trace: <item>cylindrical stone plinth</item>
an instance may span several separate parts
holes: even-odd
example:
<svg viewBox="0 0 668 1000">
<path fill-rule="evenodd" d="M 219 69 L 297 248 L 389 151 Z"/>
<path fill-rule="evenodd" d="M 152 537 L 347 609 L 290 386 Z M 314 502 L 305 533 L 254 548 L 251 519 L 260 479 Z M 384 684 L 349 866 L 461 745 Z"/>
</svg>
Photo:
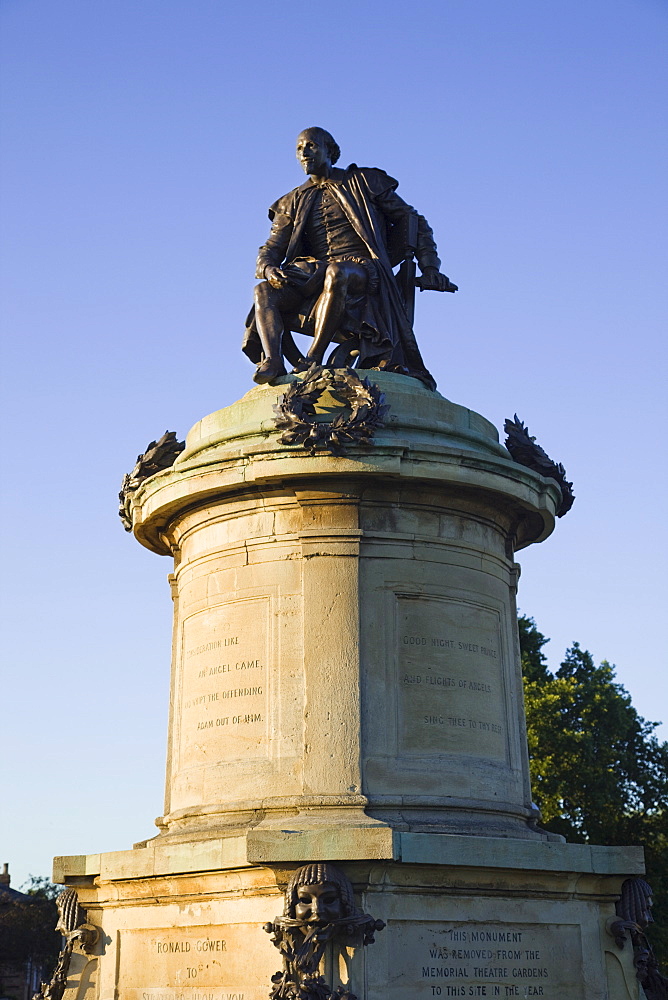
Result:
<svg viewBox="0 0 668 1000">
<path fill-rule="evenodd" d="M 203 419 L 192 430 L 174 467 L 147 480 L 136 494 L 133 513 L 136 538 L 158 553 L 174 555 L 175 618 L 168 772 L 163 837 L 191 839 L 273 822 L 294 829 L 345 822 L 381 822 L 400 830 L 534 837 L 531 809 L 515 604 L 517 574 L 514 551 L 551 533 L 559 487 L 512 461 L 489 421 L 400 375 L 365 373 L 382 389 L 391 408 L 372 444 L 350 447 L 343 458 L 279 444 L 272 408 L 287 385 L 256 387 L 238 402 Z"/>
</svg>

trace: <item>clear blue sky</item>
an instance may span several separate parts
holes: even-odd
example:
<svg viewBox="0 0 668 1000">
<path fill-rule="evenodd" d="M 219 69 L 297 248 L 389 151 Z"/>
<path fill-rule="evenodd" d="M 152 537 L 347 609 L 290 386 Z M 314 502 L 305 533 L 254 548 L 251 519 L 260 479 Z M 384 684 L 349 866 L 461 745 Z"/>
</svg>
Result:
<svg viewBox="0 0 668 1000">
<path fill-rule="evenodd" d="M 166 578 L 170 565 L 125 535 L 115 513 L 120 479 L 149 441 L 168 428 L 181 436 L 202 416 L 235 400 L 251 386 L 252 368 L 237 349 L 252 290 L 255 254 L 267 231 L 266 206 L 303 179 L 294 157 L 294 137 L 305 126 L 322 125 L 338 137 L 344 162 L 381 166 L 400 180 L 400 193 L 428 217 L 448 273 L 461 288 L 457 296 L 418 295 L 416 332 L 441 393 L 495 421 L 517 413 L 575 482 L 576 505 L 547 542 L 521 554 L 520 605 L 552 640 L 547 651 L 554 668 L 573 639 L 613 662 L 643 716 L 668 722 L 666 679 L 666 220 L 668 8 L 663 0 L 441 0 L 437 2 L 227 3 L 216 0 L 2 0 L 3 126 L 3 525 L 4 647 L 0 862 L 9 861 L 16 886 L 30 873 L 49 874 L 52 854 L 120 850 L 156 832 L 152 820 L 161 813 L 167 714 L 171 607 Z"/>
</svg>

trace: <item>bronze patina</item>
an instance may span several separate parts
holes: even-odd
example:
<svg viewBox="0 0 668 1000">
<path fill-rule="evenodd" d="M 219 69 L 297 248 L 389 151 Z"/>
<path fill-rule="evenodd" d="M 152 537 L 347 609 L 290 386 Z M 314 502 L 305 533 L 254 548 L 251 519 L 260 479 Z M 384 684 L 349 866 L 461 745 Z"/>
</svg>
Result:
<svg viewBox="0 0 668 1000">
<path fill-rule="evenodd" d="M 171 467 L 180 453 L 185 449 L 185 443 L 177 440 L 175 432 L 166 431 L 158 441 L 151 441 L 143 454 L 139 455 L 132 472 L 124 475 L 119 496 L 119 515 L 127 532 L 132 531 L 133 524 L 132 517 L 132 502 L 134 495 L 141 485 L 143 481 L 158 472 Z"/>
<path fill-rule="evenodd" d="M 648 926 L 654 922 L 652 914 L 653 898 L 652 888 L 644 879 L 636 877 L 625 880 L 621 888 L 621 895 L 616 904 L 616 917 L 608 922 L 607 930 L 615 939 L 617 946 L 622 949 L 629 936 L 633 950 L 633 959 L 637 979 L 641 983 L 646 1000 L 668 1000 L 668 979 L 662 973 L 646 933 Z"/>
<path fill-rule="evenodd" d="M 319 973 L 319 967 L 326 948 L 331 942 L 340 947 L 360 947 L 374 943 L 374 934 L 386 927 L 384 922 L 360 911 L 355 904 L 352 885 L 345 874 L 329 862 L 306 864 L 294 872 L 286 888 L 283 915 L 264 925 L 264 930 L 272 935 L 272 942 L 283 956 L 283 969 L 272 977 L 271 1000 L 357 1000 L 356 996 L 344 987 L 332 988 Z"/>
<path fill-rule="evenodd" d="M 560 488 L 562 496 L 561 502 L 556 512 L 557 517 L 562 517 L 570 510 L 574 502 L 573 483 L 567 480 L 564 466 L 560 463 L 555 463 L 529 433 L 528 427 L 515 414 L 513 420 L 506 419 L 504 429 L 507 435 L 505 445 L 514 461 L 527 467 L 547 478 L 551 478 L 557 482 Z"/>
<path fill-rule="evenodd" d="M 297 138 L 297 158 L 308 176 L 307 181 L 275 202 L 269 210 L 271 231 L 257 258 L 255 304 L 249 315 L 243 351 L 258 366 L 253 380 L 264 384 L 286 374 L 285 357 L 297 374 L 322 363 L 331 344 L 340 345 L 327 360 L 328 367 L 346 367 L 355 358 L 360 368 L 378 368 L 415 376 L 432 389 L 436 386 L 421 357 L 412 328 L 415 288 L 454 292 L 458 289 L 440 269 L 441 263 L 428 221 L 396 194 L 397 182 L 382 170 L 352 164 L 343 170 L 335 166 L 341 151 L 332 136 L 322 128 L 305 129 Z M 312 336 L 312 343 L 304 355 L 294 343 L 292 331 Z M 422 276 L 415 278 L 415 256 Z M 402 264 L 396 276 L 392 268 Z"/>
<path fill-rule="evenodd" d="M 280 443 L 287 445 L 301 445 L 313 455 L 320 450 L 327 450 L 338 455 L 344 454 L 348 445 L 371 443 L 375 430 L 382 426 L 389 407 L 384 401 L 384 394 L 367 379 L 360 379 L 352 369 L 328 369 L 314 364 L 306 373 L 303 379 L 292 382 L 274 407 L 276 428 L 283 432 L 279 438 Z M 316 406 L 324 392 L 329 392 L 339 402 L 340 410 L 331 421 L 317 421 Z"/>
<path fill-rule="evenodd" d="M 39 990 L 33 995 L 33 1000 L 61 1000 L 68 986 L 69 969 L 75 944 L 86 955 L 91 955 L 100 937 L 100 931 L 98 927 L 87 922 L 87 912 L 80 906 L 76 890 L 70 887 L 64 890 L 56 899 L 58 918 L 55 930 L 60 932 L 62 936 L 61 950 L 50 981 L 46 983 L 42 982 Z"/>
</svg>

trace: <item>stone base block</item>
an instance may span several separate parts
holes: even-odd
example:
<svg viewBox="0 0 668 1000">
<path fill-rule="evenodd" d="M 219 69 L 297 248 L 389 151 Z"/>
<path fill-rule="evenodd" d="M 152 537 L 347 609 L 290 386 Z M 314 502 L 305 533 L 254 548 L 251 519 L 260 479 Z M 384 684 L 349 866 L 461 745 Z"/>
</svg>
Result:
<svg viewBox="0 0 668 1000">
<path fill-rule="evenodd" d="M 262 836 L 156 847 L 105 855 L 56 859 L 55 877 L 76 888 L 89 920 L 101 929 L 94 955 L 74 955 L 65 1000 L 267 1000 L 273 974 L 282 967 L 280 957 L 262 926 L 283 911 L 283 892 L 294 868 L 327 854 L 351 879 L 359 908 L 387 924 L 368 948 L 330 950 L 325 956 L 322 972 L 330 986 L 350 990 L 361 1000 L 445 1000 L 450 997 L 535 997 L 551 1000 L 639 1000 L 630 947 L 619 949 L 607 930 L 623 878 L 643 873 L 642 850 L 634 848 L 608 848 L 491 838 L 398 833 L 382 843 L 373 829 L 360 832 L 351 852 L 333 833 L 326 843 L 320 831 L 299 833 L 298 844 L 292 844 L 286 830 Z M 365 835 L 374 849 L 362 858 Z"/>
</svg>

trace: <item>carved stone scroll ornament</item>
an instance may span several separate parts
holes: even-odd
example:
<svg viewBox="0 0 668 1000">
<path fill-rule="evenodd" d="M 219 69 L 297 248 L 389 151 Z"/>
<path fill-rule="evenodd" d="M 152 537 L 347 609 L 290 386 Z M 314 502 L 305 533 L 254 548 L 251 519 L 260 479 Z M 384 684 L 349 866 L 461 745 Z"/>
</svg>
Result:
<svg viewBox="0 0 668 1000">
<path fill-rule="evenodd" d="M 636 975 L 648 1000 L 668 1000 L 668 979 L 661 974 L 656 957 L 646 936 L 645 931 L 648 925 L 653 922 L 652 912 L 652 889 L 646 881 L 640 878 L 629 878 L 622 885 L 621 896 L 616 905 L 616 917 L 608 922 L 607 931 L 613 936 L 618 947 L 622 949 L 629 936 L 633 949 L 633 958 Z"/>
<path fill-rule="evenodd" d="M 313 455 L 319 450 L 328 450 L 337 455 L 344 454 L 347 444 L 369 444 L 376 429 L 382 425 L 389 406 L 384 403 L 384 394 L 366 378 L 361 380 L 351 368 L 330 369 L 314 364 L 308 370 L 303 380 L 293 382 L 274 408 L 276 428 L 284 432 L 278 440 L 285 445 L 301 445 Z M 316 416 L 316 403 L 326 391 L 341 402 L 342 411 L 330 421 L 317 421 Z"/>
<path fill-rule="evenodd" d="M 557 511 L 557 517 L 562 517 L 569 511 L 573 504 L 575 498 L 572 488 L 573 483 L 566 480 L 566 473 L 562 464 L 553 462 L 543 449 L 535 443 L 535 437 L 529 435 L 528 428 L 518 418 L 516 413 L 513 420 L 505 419 L 504 430 L 507 435 L 505 446 L 510 453 L 514 461 L 527 467 L 547 478 L 551 478 L 557 482 L 560 488 L 562 497 L 561 503 Z"/>
<path fill-rule="evenodd" d="M 77 891 L 68 887 L 57 897 L 56 901 L 59 917 L 55 930 L 63 935 L 63 944 L 51 979 L 48 984 L 42 983 L 39 991 L 34 994 L 33 1000 L 61 1000 L 66 989 L 69 969 L 74 946 L 77 942 L 84 954 L 90 955 L 99 937 L 99 928 L 86 922 L 86 912 L 79 904 Z"/>
<path fill-rule="evenodd" d="M 271 1000 L 357 1000 L 355 995 L 340 987 L 334 991 L 317 972 L 327 944 L 333 941 L 341 945 L 356 946 L 374 943 L 374 933 L 384 928 L 384 922 L 358 910 L 354 901 L 352 885 L 344 873 L 328 862 L 305 865 L 294 873 L 285 891 L 284 915 L 263 926 L 265 931 L 273 935 L 272 942 L 283 956 L 283 969 L 272 977 Z"/>
<path fill-rule="evenodd" d="M 150 442 L 145 452 L 138 456 L 136 464 L 131 473 L 125 474 L 119 495 L 119 515 L 127 532 L 132 530 L 131 506 L 133 495 L 145 479 L 159 472 L 172 466 L 177 457 L 185 449 L 185 442 L 177 441 L 175 432 L 165 432 L 159 440 Z"/>
</svg>

